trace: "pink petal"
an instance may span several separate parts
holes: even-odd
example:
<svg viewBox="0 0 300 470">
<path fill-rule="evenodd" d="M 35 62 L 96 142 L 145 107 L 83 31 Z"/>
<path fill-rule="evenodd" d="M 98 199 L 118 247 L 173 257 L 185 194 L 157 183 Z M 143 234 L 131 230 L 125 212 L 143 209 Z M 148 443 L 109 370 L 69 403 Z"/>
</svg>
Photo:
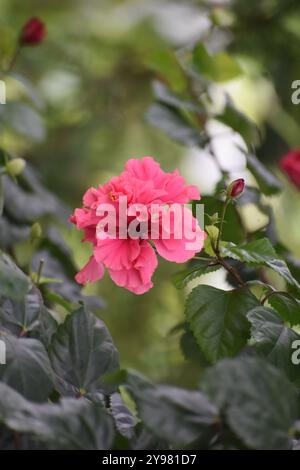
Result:
<svg viewBox="0 0 300 470">
<path fill-rule="evenodd" d="M 130 269 L 134 260 L 139 256 L 140 250 L 139 240 L 107 238 L 107 239 L 98 241 L 98 246 L 94 250 L 94 256 L 98 262 L 102 262 L 108 268 L 115 270 Z"/>
<path fill-rule="evenodd" d="M 89 260 L 85 266 L 76 274 L 75 278 L 77 282 L 77 283 L 85 285 L 86 284 L 95 282 L 99 280 L 103 277 L 105 269 L 102 263 L 98 263 L 92 255 Z"/>
<path fill-rule="evenodd" d="M 130 159 L 125 166 L 126 170 L 124 175 L 133 176 L 142 181 L 151 181 L 154 188 L 162 191 L 161 198 L 160 196 L 161 202 L 169 204 L 176 202 L 183 204 L 195 199 L 199 201 L 200 197 L 198 189 L 194 186 L 186 185 L 185 180 L 176 169 L 173 173 L 167 173 L 162 170 L 157 162 L 156 163 L 152 157 L 144 157 L 140 159 Z"/>
<path fill-rule="evenodd" d="M 76 225 L 78 229 L 82 229 L 86 227 L 91 225 L 96 226 L 100 218 L 96 216 L 94 212 L 88 209 L 84 208 L 79 208 L 75 209 L 74 214 L 71 218 L 71 221 L 76 224 Z"/>
<path fill-rule="evenodd" d="M 88 207 L 92 207 L 95 202 L 97 202 L 98 198 L 98 192 L 96 188 L 92 187 L 91 186 L 86 192 L 83 197 L 83 204 Z"/>
<path fill-rule="evenodd" d="M 158 163 L 151 157 L 147 156 L 140 159 L 132 159 L 128 160 L 125 166 L 126 171 L 133 176 L 143 181 L 147 181 L 152 180 L 160 183 L 163 178 L 165 174 Z"/>
<path fill-rule="evenodd" d="M 157 266 L 157 258 L 153 249 L 149 243 L 145 241 L 140 241 L 140 254 L 129 269 L 123 269 L 119 270 L 109 269 L 109 272 L 112 279 L 116 284 L 127 289 L 136 294 L 143 294 L 153 287 L 153 284 L 151 280 L 153 274 Z"/>
<path fill-rule="evenodd" d="M 163 219 L 159 219 L 161 225 L 160 229 L 161 233 L 160 239 L 154 239 L 153 242 L 158 252 L 161 256 L 169 261 L 174 261 L 178 263 L 186 262 L 202 249 L 206 235 L 204 231 L 200 227 L 196 218 L 193 217 L 192 212 L 188 209 L 183 207 L 181 208 L 182 214 L 182 218 L 178 221 L 176 218 L 176 222 L 171 219 L 170 227 L 165 228 Z"/>
</svg>

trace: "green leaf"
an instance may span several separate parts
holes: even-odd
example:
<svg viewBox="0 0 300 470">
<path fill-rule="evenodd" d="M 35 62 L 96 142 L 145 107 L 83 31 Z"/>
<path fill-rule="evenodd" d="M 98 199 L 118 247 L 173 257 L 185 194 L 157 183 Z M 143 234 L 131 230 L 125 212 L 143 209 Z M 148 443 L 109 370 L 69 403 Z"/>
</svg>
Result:
<svg viewBox="0 0 300 470">
<path fill-rule="evenodd" d="M 137 419 L 131 412 L 125 404 L 120 393 L 114 392 L 110 397 L 110 410 L 116 424 L 116 426 L 121 435 L 122 435 L 128 439 L 132 439 L 134 436 L 134 428 L 138 421 Z"/>
<path fill-rule="evenodd" d="M 70 313 L 76 308 L 76 304 L 73 304 L 69 301 L 63 298 L 62 296 L 55 292 L 50 290 L 51 289 L 44 289 L 44 298 L 51 302 L 52 302 L 61 306 Z"/>
<path fill-rule="evenodd" d="M 215 362 L 219 359 L 228 356 L 233 356 L 239 352 L 245 345 L 249 336 L 250 326 L 246 316 L 248 311 L 258 305 L 257 299 L 251 294 L 245 291 L 239 290 L 225 291 L 206 285 L 199 285 L 193 289 L 187 299 L 185 312 L 187 320 L 194 335 L 201 349 L 205 354 L 208 360 Z"/>
<path fill-rule="evenodd" d="M 193 64 L 195 69 L 200 75 L 210 80 L 218 82 L 223 82 L 234 79 L 241 75 L 242 71 L 238 63 L 231 57 L 225 52 L 220 52 L 212 56 L 207 51 L 204 45 L 198 42 L 193 52 Z"/>
<path fill-rule="evenodd" d="M 169 107 L 183 109 L 189 111 L 194 112 L 202 116 L 204 115 L 204 109 L 190 101 L 177 97 L 165 84 L 157 80 L 153 81 L 153 92 L 157 101 L 169 106 Z"/>
<path fill-rule="evenodd" d="M 146 115 L 147 119 L 151 124 L 165 132 L 172 139 L 186 146 L 194 146 L 198 145 L 202 148 L 207 142 L 207 136 L 190 125 L 180 112 L 169 106 L 161 104 L 153 104 L 150 108 Z"/>
<path fill-rule="evenodd" d="M 264 360 L 259 358 L 245 357 L 232 360 L 224 360 L 205 372 L 200 386 L 221 411 L 229 425 L 239 438 L 250 448 L 259 450 L 264 449 L 276 450 L 283 449 L 290 449 L 292 445 L 292 439 L 290 433 L 296 419 L 299 415 L 297 391 L 282 372 Z"/>
<path fill-rule="evenodd" d="M 144 59 L 148 67 L 157 72 L 159 76 L 163 76 L 168 82 L 172 88 L 176 91 L 182 91 L 186 86 L 186 79 L 185 75 L 182 70 L 177 58 L 173 51 L 168 47 L 163 47 L 160 43 L 159 47 L 158 45 L 145 56 Z"/>
<path fill-rule="evenodd" d="M 117 369 L 119 365 L 117 350 L 113 344 L 112 339 L 104 323 L 93 315 L 81 307 L 66 318 L 65 322 L 59 326 L 57 332 L 53 335 L 50 348 L 50 357 L 53 369 L 62 383 L 65 392 L 69 393 L 74 393 L 74 389 L 80 393 L 101 391 L 105 390 L 105 386 L 102 380 L 102 376 Z"/>
<path fill-rule="evenodd" d="M 247 144 L 252 146 L 259 142 L 259 133 L 257 128 L 255 124 L 246 116 L 237 109 L 236 108 L 229 98 L 227 98 L 227 103 L 224 110 L 223 110 L 222 114 L 215 116 L 215 120 L 216 119 L 240 134 L 243 138 Z"/>
<path fill-rule="evenodd" d="M 58 405 L 50 404 L 35 404 L 26 400 L 19 394 L 3 383 L 0 383 L 0 393 L 1 397 L 0 408 L 0 421 L 5 424 L 8 428 L 19 432 L 33 435 L 38 439 L 45 442 L 49 446 L 54 449 L 75 450 L 104 450 L 112 448 L 114 436 L 113 420 L 100 406 L 92 404 L 85 400 L 62 399 Z"/>
<path fill-rule="evenodd" d="M 223 227 L 222 236 L 223 240 L 229 240 L 235 243 L 239 243 L 245 239 L 245 234 L 242 227 L 237 209 L 235 205 L 228 205 L 226 213 L 226 220 Z M 224 203 L 224 202 L 211 196 L 205 196 L 201 199 L 201 203 L 204 204 L 205 210 L 205 214 L 204 223 L 205 227 L 211 224 L 210 216 L 208 214 L 221 213 Z"/>
<path fill-rule="evenodd" d="M 44 344 L 47 349 L 51 343 L 52 338 L 54 334 L 57 331 L 59 324 L 55 316 L 55 312 L 43 306 L 42 307 L 39 318 L 39 324 L 38 328 L 34 333 L 43 344 Z"/>
<path fill-rule="evenodd" d="M 43 304 L 43 300 L 39 291 L 36 287 L 32 287 L 22 300 L 15 301 L 7 300 L 0 308 L 0 323 L 18 336 L 22 332 L 30 331 L 38 327 L 41 312 Z"/>
<path fill-rule="evenodd" d="M 6 249 L 16 244 L 29 238 L 30 230 L 29 226 L 16 224 L 12 222 L 4 215 L 0 218 L 0 248 L 8 250 Z"/>
<path fill-rule="evenodd" d="M 191 391 L 164 385 L 155 386 L 137 374 L 130 373 L 128 379 L 129 390 L 132 394 L 137 404 L 139 414 L 145 426 L 155 435 L 159 438 L 163 439 L 170 443 L 185 445 L 191 443 L 201 436 L 215 423 L 219 420 L 217 410 L 201 392 L 195 391 Z"/>
<path fill-rule="evenodd" d="M 283 320 L 289 322 L 291 326 L 298 325 L 300 324 L 300 301 L 296 299 L 286 292 L 286 294 L 274 292 L 274 295 L 268 297 L 268 302 L 279 314 Z"/>
<path fill-rule="evenodd" d="M 205 227 L 205 231 L 206 231 L 208 236 L 206 238 L 204 244 L 204 249 L 207 254 L 212 257 L 216 256 L 215 255 L 215 252 L 214 247 L 216 247 L 217 241 L 219 234 L 219 229 L 214 225 L 206 225 Z"/>
<path fill-rule="evenodd" d="M 180 345 L 181 351 L 185 359 L 194 362 L 198 367 L 205 368 L 210 364 L 199 347 L 194 336 L 190 330 L 187 324 L 183 324 L 184 331 L 180 339 Z"/>
<path fill-rule="evenodd" d="M 33 108 L 26 104 L 17 102 L 9 102 L 4 106 L 0 107 L 0 120 L 7 126 L 11 128 L 18 133 L 38 142 L 40 142 L 44 140 L 46 134 L 44 125 L 43 121 L 40 116 Z"/>
<path fill-rule="evenodd" d="M 207 262 L 203 261 L 198 261 L 191 266 L 182 271 L 176 273 L 172 275 L 172 281 L 177 289 L 181 289 L 185 287 L 189 282 L 201 276 L 215 271 L 221 268 L 219 265 L 209 265 L 209 258 Z"/>
<path fill-rule="evenodd" d="M 269 195 L 277 194 L 282 189 L 282 185 L 278 178 L 257 159 L 255 155 L 251 154 L 246 154 L 247 162 L 247 166 L 250 172 L 253 174 L 260 189 L 264 194 Z"/>
<path fill-rule="evenodd" d="M 283 370 L 292 381 L 300 379 L 300 370 L 299 366 L 292 363 L 292 356 L 293 352 L 292 343 L 296 340 L 300 340 L 300 336 L 293 330 L 287 327 L 276 313 L 271 309 L 264 307 L 258 307 L 248 312 L 247 317 L 252 325 L 251 334 L 255 349 L 258 353 L 264 357 L 275 366 Z"/>
<path fill-rule="evenodd" d="M 53 387 L 52 374 L 51 368 L 48 356 L 44 347 L 41 342 L 35 339 L 27 338 L 17 338 L 9 334 L 1 333 L 1 338 L 6 346 L 6 364 L 0 365 L 0 380 L 6 383 L 19 392 L 28 399 L 35 401 L 46 401 Z"/>
<path fill-rule="evenodd" d="M 19 300 L 23 298 L 27 292 L 29 288 L 29 280 L 26 276 L 12 261 L 7 255 L 0 251 L 0 295 L 16 300 Z"/>
<path fill-rule="evenodd" d="M 19 223 L 25 223 L 30 224 L 44 216 L 51 214 L 55 214 L 58 204 L 57 200 L 50 193 L 46 192 L 39 188 L 35 190 L 24 189 L 21 185 L 14 183 L 8 176 L 5 180 L 5 200 L 10 202 L 5 205 L 5 211 L 9 217 L 11 219 Z M 27 180 L 25 174 L 25 183 L 27 186 Z"/>
<path fill-rule="evenodd" d="M 230 242 L 222 247 L 222 254 L 229 257 L 248 264 L 256 266 L 263 266 L 268 267 L 276 272 L 287 281 L 287 283 L 292 285 L 299 289 L 300 289 L 300 285 L 298 283 L 293 277 L 285 261 L 278 258 L 278 256 L 271 243 L 266 237 L 261 239 L 255 240 L 238 246 Z"/>
</svg>

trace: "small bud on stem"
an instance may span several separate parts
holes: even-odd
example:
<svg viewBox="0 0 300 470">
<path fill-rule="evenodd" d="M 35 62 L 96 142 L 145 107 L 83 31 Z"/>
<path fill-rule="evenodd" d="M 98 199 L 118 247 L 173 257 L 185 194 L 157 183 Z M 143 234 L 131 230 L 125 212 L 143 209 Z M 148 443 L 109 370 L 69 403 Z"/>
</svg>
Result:
<svg viewBox="0 0 300 470">
<path fill-rule="evenodd" d="M 239 197 L 243 192 L 245 187 L 245 182 L 243 178 L 239 178 L 231 183 L 228 187 L 227 190 L 227 197 L 232 199 L 235 198 Z"/>
<path fill-rule="evenodd" d="M 26 22 L 23 27 L 20 34 L 19 40 L 20 46 L 34 46 L 40 44 L 44 39 L 46 35 L 46 27 L 44 23 L 37 17 L 33 17 Z"/>
<path fill-rule="evenodd" d="M 26 165 L 26 163 L 24 159 L 20 158 L 16 158 L 11 160 L 10 160 L 6 163 L 5 167 L 6 171 L 10 176 L 15 177 L 21 174 L 23 171 Z"/>
</svg>

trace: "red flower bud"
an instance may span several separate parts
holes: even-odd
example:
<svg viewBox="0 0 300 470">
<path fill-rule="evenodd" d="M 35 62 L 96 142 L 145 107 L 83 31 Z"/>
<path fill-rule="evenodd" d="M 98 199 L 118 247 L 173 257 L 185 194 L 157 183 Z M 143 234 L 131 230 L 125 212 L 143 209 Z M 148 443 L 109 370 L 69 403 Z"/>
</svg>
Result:
<svg viewBox="0 0 300 470">
<path fill-rule="evenodd" d="M 232 198 L 236 198 L 240 196 L 244 190 L 245 186 L 245 182 L 243 178 L 241 178 L 232 182 L 228 187 L 227 192 L 228 196 Z"/>
<path fill-rule="evenodd" d="M 287 154 L 283 157 L 281 159 L 279 163 L 280 167 L 282 170 L 294 184 L 299 190 L 300 188 L 300 149 L 294 149 L 296 150 L 292 150 Z"/>
<path fill-rule="evenodd" d="M 37 45 L 42 42 L 46 35 L 46 29 L 45 25 L 39 18 L 33 17 L 26 22 L 21 31 L 20 38 L 20 42 L 22 45 L 26 45 L 30 46 Z"/>
</svg>

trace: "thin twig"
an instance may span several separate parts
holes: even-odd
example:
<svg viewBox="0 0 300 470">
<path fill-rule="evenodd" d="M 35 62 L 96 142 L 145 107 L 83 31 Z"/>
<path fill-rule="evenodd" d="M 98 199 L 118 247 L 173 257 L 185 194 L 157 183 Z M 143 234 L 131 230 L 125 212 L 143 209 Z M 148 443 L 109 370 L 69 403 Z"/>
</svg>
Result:
<svg viewBox="0 0 300 470">
<path fill-rule="evenodd" d="M 218 255 L 217 254 L 217 259 L 219 263 L 220 264 L 235 278 L 237 282 L 240 287 L 245 288 L 249 291 L 250 291 L 249 287 L 247 285 L 242 279 L 238 272 L 235 268 L 225 261 L 225 259 Z"/>
<path fill-rule="evenodd" d="M 279 291 L 273 290 L 275 291 L 272 291 L 267 294 L 262 298 L 260 302 L 262 306 L 263 304 L 264 306 L 264 304 L 272 295 L 279 294 L 284 295 L 288 297 L 289 297 L 289 294 L 285 291 Z"/>
</svg>

